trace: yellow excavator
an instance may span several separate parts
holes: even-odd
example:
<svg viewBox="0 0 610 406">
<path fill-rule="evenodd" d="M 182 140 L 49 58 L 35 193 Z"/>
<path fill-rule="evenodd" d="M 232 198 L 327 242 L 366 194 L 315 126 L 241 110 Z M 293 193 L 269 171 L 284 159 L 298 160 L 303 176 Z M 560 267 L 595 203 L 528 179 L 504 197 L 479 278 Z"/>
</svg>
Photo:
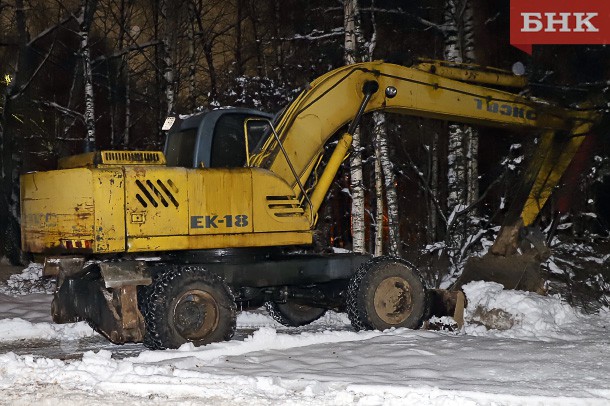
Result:
<svg viewBox="0 0 610 406">
<path fill-rule="evenodd" d="M 514 217 L 505 225 L 490 254 L 492 263 L 519 261 L 518 245 L 527 233 L 519 232 L 532 224 L 585 137 L 600 118 L 596 111 L 585 106 L 567 109 L 548 101 L 531 99 L 498 88 L 525 88 L 526 79 L 502 71 L 430 61 L 407 67 L 377 61 L 341 67 L 317 78 L 276 117 L 248 109 L 222 109 L 187 117 L 170 117 L 163 126 L 168 133 L 164 152 L 134 151 L 98 151 L 60 159 L 58 170 L 23 174 L 21 178 L 22 250 L 45 255 L 44 274 L 59 276 L 52 307 L 53 320 L 58 323 L 86 320 L 114 343 L 143 342 L 150 348 L 175 348 L 188 341 L 198 345 L 229 339 L 235 331 L 236 306 L 263 301 L 274 318 L 289 327 L 307 324 L 322 316 L 327 309 L 346 310 L 355 329 L 417 328 L 435 308 L 450 314 L 463 308 L 463 294 L 428 289 L 415 267 L 403 259 L 352 254 L 312 254 L 302 248 L 311 245 L 319 209 L 343 161 L 349 153 L 353 134 L 364 113 L 381 111 L 484 125 L 536 131 L 541 134 L 537 156 L 524 181 L 529 186 Z M 469 279 L 498 279 L 498 273 L 507 278 L 506 287 L 535 290 L 537 282 L 534 270 L 524 279 L 522 266 L 500 272 L 497 265 L 486 274 L 485 265 L 473 264 Z M 327 145 L 333 150 L 328 159 L 322 159 Z"/>
</svg>

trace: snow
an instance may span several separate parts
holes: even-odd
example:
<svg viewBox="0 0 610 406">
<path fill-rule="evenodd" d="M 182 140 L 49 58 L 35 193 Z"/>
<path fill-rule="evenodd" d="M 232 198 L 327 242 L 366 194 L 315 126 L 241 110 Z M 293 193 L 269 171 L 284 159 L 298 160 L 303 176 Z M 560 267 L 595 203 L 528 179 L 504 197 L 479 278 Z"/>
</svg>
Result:
<svg viewBox="0 0 610 406">
<path fill-rule="evenodd" d="M 345 315 L 331 312 L 309 326 L 293 329 L 282 327 L 260 310 L 241 312 L 238 317 L 238 339 L 197 348 L 187 344 L 176 350 L 154 351 L 142 350 L 134 356 L 117 360 L 112 346 L 85 352 L 80 359 L 60 360 L 48 355 L 19 355 L 3 349 L 0 353 L 0 389 L 3 403 L 16 404 L 150 404 L 279 405 L 313 405 L 605 405 L 610 404 L 610 364 L 610 309 L 602 309 L 598 314 L 585 315 L 556 297 L 541 296 L 531 293 L 502 290 L 501 285 L 474 281 L 464 288 L 468 300 L 465 329 L 458 333 L 402 329 L 356 332 L 351 329 Z M 52 339 L 69 342 L 95 333 L 83 323 L 52 325 L 49 313 L 51 295 L 47 293 L 29 293 L 30 286 L 41 283 L 32 267 L 8 283 L 30 280 L 21 289 L 2 287 L 0 297 L 0 347 L 15 348 L 15 339 Z"/>
</svg>

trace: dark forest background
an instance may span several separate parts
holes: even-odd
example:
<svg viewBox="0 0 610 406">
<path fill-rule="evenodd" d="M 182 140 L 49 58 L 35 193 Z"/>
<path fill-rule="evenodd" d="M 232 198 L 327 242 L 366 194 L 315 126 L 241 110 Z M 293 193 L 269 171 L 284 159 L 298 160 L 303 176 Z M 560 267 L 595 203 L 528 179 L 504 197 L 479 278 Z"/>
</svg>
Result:
<svg viewBox="0 0 610 406">
<path fill-rule="evenodd" d="M 18 174 L 28 171 L 53 169 L 59 157 L 84 151 L 87 136 L 98 149 L 161 149 L 165 138 L 160 126 L 169 113 L 185 114 L 223 106 L 245 106 L 271 112 L 280 111 L 310 80 L 345 63 L 344 1 L 334 0 L 0 0 L 0 159 L 1 174 L 0 227 L 5 255 L 18 262 L 14 243 L 19 241 Z M 359 0 L 358 5 L 362 54 L 373 48 L 372 58 L 408 65 L 419 58 L 444 59 L 447 45 L 447 10 L 472 9 L 472 18 L 456 29 L 470 32 L 477 64 L 510 70 L 515 62 L 522 61 L 531 84 L 526 94 L 547 98 L 567 105 L 584 100 L 606 98 L 610 77 L 610 49 L 605 46 L 535 46 L 531 57 L 509 45 L 509 0 L 410 0 Z M 443 263 L 434 247 L 447 238 L 442 222 L 430 223 L 429 189 L 422 180 L 435 170 L 440 176 L 435 196 L 446 210 L 447 139 L 448 123 L 427 119 L 388 116 L 387 131 L 399 203 L 401 255 L 416 258 L 424 268 L 432 261 Z M 587 160 L 565 192 L 557 193 L 540 222 L 543 228 L 561 205 L 563 225 L 559 229 L 566 252 L 582 251 L 603 259 L 580 278 L 584 286 L 595 285 L 596 291 L 610 290 L 605 245 L 610 218 L 608 164 L 610 130 L 602 127 L 592 142 Z M 534 135 L 480 127 L 478 155 L 480 201 L 476 209 L 480 249 L 493 238 L 523 166 L 536 140 Z M 345 170 L 336 180 L 320 223 L 323 244 L 350 249 L 350 198 L 347 192 L 349 173 Z M 374 206 L 371 122 L 363 123 L 363 150 L 368 204 Z M 367 218 L 367 251 L 373 252 L 374 218 Z M 579 264 L 563 265 L 570 284 Z"/>
</svg>

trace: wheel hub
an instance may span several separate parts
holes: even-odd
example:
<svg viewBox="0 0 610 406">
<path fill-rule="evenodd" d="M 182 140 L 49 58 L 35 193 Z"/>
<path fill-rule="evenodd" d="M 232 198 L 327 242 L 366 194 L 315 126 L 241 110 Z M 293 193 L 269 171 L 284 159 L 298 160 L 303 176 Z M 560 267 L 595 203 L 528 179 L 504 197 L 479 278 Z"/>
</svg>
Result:
<svg viewBox="0 0 610 406">
<path fill-rule="evenodd" d="M 179 334 L 186 339 L 192 341 L 200 340 L 204 338 L 215 329 L 218 323 L 219 313 L 217 304 L 213 297 L 207 292 L 200 290 L 190 290 L 183 294 L 177 299 L 173 314 L 173 319 L 175 327 Z"/>
<path fill-rule="evenodd" d="M 412 309 L 412 297 L 409 283 L 405 279 L 395 276 L 383 280 L 378 286 L 375 292 L 374 299 L 374 305 L 377 315 L 386 323 L 393 325 L 398 325 L 405 321 L 411 313 Z"/>
</svg>

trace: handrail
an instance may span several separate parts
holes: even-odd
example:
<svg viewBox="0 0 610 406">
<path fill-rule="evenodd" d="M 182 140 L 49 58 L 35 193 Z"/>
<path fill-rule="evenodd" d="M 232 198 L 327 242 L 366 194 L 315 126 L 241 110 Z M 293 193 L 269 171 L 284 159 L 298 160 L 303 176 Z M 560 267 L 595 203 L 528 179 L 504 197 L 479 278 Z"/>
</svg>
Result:
<svg viewBox="0 0 610 406">
<path fill-rule="evenodd" d="M 281 151 L 284 156 L 289 167 L 301 192 L 309 207 L 310 213 L 310 227 L 314 225 L 316 222 L 317 213 L 314 213 L 313 205 L 290 159 L 272 123 L 269 119 L 263 118 L 251 117 L 244 120 L 244 132 L 246 152 L 246 165 L 250 167 L 250 158 L 248 136 L 248 123 L 251 121 L 259 121 L 266 122 L 270 127 L 272 133 Z"/>
</svg>

